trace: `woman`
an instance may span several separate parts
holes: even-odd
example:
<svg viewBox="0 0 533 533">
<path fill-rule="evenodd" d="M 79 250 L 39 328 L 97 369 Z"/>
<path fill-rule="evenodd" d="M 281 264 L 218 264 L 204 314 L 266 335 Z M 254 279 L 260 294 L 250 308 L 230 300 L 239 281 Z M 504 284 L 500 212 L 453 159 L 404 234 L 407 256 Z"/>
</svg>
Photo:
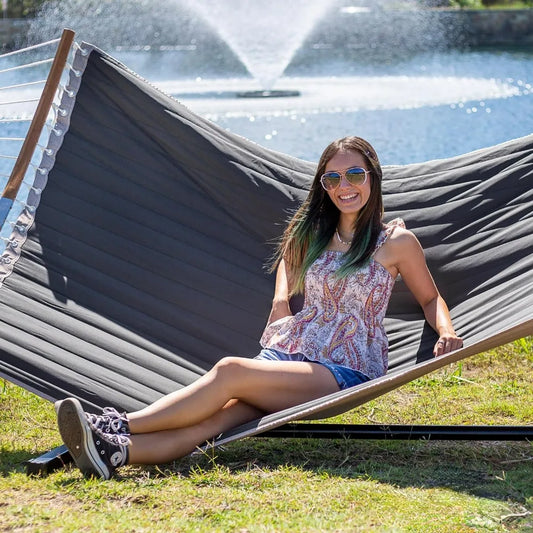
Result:
<svg viewBox="0 0 533 533">
<path fill-rule="evenodd" d="M 273 267 L 277 272 L 273 305 L 261 342 L 263 349 L 256 358 L 225 357 L 200 379 L 185 388 L 165 396 L 140 411 L 121 414 L 107 407 L 101 415 L 84 413 L 78 400 L 70 398 L 56 404 L 60 433 L 77 465 L 84 474 L 109 478 L 117 467 L 127 464 L 159 464 L 182 457 L 213 436 L 267 413 L 275 412 L 381 376 L 386 372 L 388 347 L 383 320 L 395 278 L 400 274 L 423 309 L 426 319 L 440 336 L 433 349 L 436 356 L 461 348 L 463 342 L 455 333 L 446 304 L 440 295 L 427 268 L 423 252 L 417 239 L 398 218 L 384 226 L 381 187 L 382 171 L 375 151 L 364 139 L 348 137 L 332 142 L 323 153 L 308 197 L 293 217 L 283 235 Z M 293 316 L 289 304 L 290 296 L 304 292 L 304 308 Z"/>
</svg>

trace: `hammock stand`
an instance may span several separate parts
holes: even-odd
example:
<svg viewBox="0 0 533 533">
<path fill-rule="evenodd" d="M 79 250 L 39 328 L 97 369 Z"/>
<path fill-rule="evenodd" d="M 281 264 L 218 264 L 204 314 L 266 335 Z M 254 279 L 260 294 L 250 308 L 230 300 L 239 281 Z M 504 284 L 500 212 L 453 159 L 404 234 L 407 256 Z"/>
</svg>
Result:
<svg viewBox="0 0 533 533">
<path fill-rule="evenodd" d="M 371 424 L 367 425 L 322 423 L 318 424 L 296 423 L 290 423 L 259 434 L 255 438 L 331 439 L 336 440 L 358 439 L 363 440 L 402 440 L 411 441 L 415 440 L 436 441 L 533 441 L 533 426 L 492 426 L 486 425 L 474 426 L 434 425 L 387 425 Z M 27 475 L 46 475 L 73 462 L 72 458 L 65 445 L 61 445 L 35 458 L 30 459 L 24 463 Z"/>
</svg>

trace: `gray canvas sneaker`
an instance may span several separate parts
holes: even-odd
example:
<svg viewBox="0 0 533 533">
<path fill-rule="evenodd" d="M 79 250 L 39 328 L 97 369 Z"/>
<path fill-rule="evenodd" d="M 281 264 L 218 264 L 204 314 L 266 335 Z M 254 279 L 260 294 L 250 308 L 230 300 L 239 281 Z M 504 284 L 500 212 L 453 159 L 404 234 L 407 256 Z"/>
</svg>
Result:
<svg viewBox="0 0 533 533">
<path fill-rule="evenodd" d="M 105 479 L 110 479 L 116 469 L 128 462 L 128 446 L 131 442 L 126 434 L 117 434 L 105 433 L 98 429 L 92 427 L 79 401 L 74 398 L 68 398 L 56 403 L 56 407 L 59 430 L 62 438 L 77 466 L 86 477 L 96 476 Z"/>
</svg>

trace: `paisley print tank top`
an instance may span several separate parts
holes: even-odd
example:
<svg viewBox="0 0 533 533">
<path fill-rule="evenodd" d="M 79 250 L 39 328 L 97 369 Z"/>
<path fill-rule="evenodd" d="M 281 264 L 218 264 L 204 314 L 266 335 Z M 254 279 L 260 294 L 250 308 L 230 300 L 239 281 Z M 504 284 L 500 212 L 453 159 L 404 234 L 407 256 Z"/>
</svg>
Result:
<svg viewBox="0 0 533 533">
<path fill-rule="evenodd" d="M 374 255 L 397 226 L 405 227 L 403 220 L 395 219 L 384 226 L 371 259 L 367 265 L 347 277 L 339 278 L 334 274 L 343 262 L 343 252 L 326 250 L 310 267 L 305 277 L 305 296 L 303 308 L 293 316 L 284 317 L 268 325 L 263 332 L 260 343 L 263 348 L 272 348 L 287 353 L 301 353 L 311 360 L 343 365 L 361 372 L 373 379 L 385 374 L 388 367 L 388 341 L 383 325 L 383 321 L 395 280 L 386 268 L 374 260 Z"/>
</svg>

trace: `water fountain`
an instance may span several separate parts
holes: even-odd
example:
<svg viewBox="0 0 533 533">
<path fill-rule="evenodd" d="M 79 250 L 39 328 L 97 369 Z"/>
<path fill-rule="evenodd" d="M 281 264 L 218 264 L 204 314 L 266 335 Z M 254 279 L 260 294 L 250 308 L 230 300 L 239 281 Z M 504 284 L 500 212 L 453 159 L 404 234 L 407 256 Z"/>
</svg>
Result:
<svg viewBox="0 0 533 533">
<path fill-rule="evenodd" d="M 392 1 L 386 0 L 350 2 L 346 0 L 163 0 L 131 0 L 125 4 L 116 0 L 101 2 L 93 0 L 48 0 L 29 30 L 30 39 L 39 43 L 59 34 L 64 27 L 75 28 L 78 37 L 109 51 L 143 50 L 147 51 L 181 49 L 195 52 L 193 77 L 225 77 L 227 73 L 244 69 L 254 81 L 255 90 L 237 91 L 236 96 L 295 96 L 296 90 L 273 91 L 274 86 L 311 35 L 316 35 L 312 46 L 323 51 L 333 62 L 339 58 L 335 55 L 339 49 L 349 50 L 355 56 L 389 58 L 423 49 L 445 47 L 452 40 L 457 41 L 457 36 L 426 11 L 417 9 L 415 0 Z M 186 64 L 173 66 L 181 70 Z"/>
<path fill-rule="evenodd" d="M 259 2 L 255 0 L 228 0 L 224 2 L 191 0 L 187 3 L 199 13 L 233 50 L 259 85 L 260 90 L 239 92 L 237 96 L 298 96 L 299 92 L 290 90 L 274 91 L 273 87 L 292 59 L 295 53 L 313 28 L 333 4 L 332 0 L 271 0 L 267 2 Z M 290 21 L 289 25 L 281 22 Z"/>
<path fill-rule="evenodd" d="M 176 0 L 156 3 L 143 0 L 134 0 L 126 6 L 117 2 L 98 3 L 92 8 L 91 3 L 78 0 L 53 0 L 44 5 L 30 32 L 33 40 L 39 41 L 57 33 L 62 26 L 74 27 L 79 35 L 102 48 L 132 48 L 141 43 L 143 48 L 182 46 L 195 46 L 198 41 L 204 40 L 204 47 L 211 50 L 211 55 L 219 56 L 220 41 L 214 46 L 208 39 L 219 38 L 224 46 L 228 46 L 256 82 L 258 90 L 238 92 L 236 96 L 297 96 L 299 91 L 274 91 L 273 87 L 314 26 L 319 22 L 336 0 L 271 0 L 267 2 L 252 0 Z M 175 27 L 180 27 L 177 45 Z"/>
<path fill-rule="evenodd" d="M 451 25 L 437 10 L 414 9 L 414 0 L 296 0 L 284 3 L 278 0 L 132 0 L 126 3 L 115 0 L 49 0 L 28 34 L 38 42 L 57 36 L 63 27 L 71 27 L 77 31 L 77 39 L 91 42 L 114 56 L 195 111 L 229 129 L 272 148 L 308 159 L 315 159 L 329 139 L 353 132 L 371 138 L 386 162 L 400 163 L 453 155 L 529 133 L 528 110 L 531 105 L 531 76 L 533 59 L 530 53 L 518 51 L 478 51 L 453 48 L 462 40 L 461 27 Z M 298 98 L 234 98 L 238 95 L 273 90 L 296 90 L 302 95 Z"/>
</svg>

